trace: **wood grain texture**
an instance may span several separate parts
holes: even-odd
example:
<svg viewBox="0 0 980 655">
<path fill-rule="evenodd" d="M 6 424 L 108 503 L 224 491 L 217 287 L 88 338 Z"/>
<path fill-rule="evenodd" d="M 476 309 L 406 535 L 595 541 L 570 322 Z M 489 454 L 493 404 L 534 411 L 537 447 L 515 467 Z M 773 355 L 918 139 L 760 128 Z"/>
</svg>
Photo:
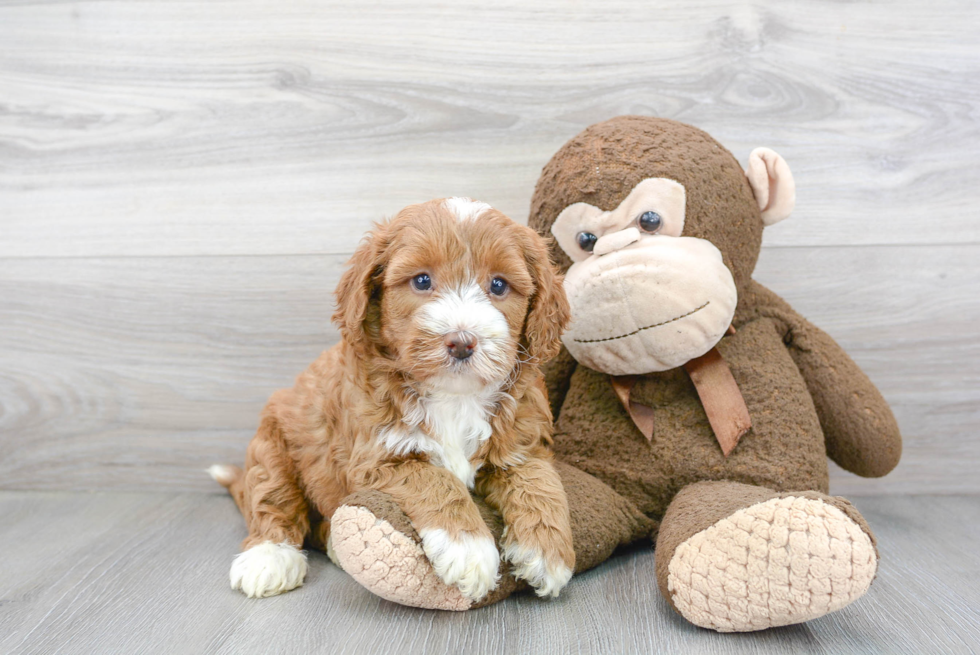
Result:
<svg viewBox="0 0 980 655">
<path fill-rule="evenodd" d="M 310 573 L 303 588 L 271 599 L 250 600 L 229 588 L 226 573 L 245 529 L 230 498 L 222 495 L 85 494 L 0 492 L 0 552 L 4 553 L 0 583 L 0 651 L 7 653 L 312 653 L 548 653 L 700 653 L 722 655 L 741 653 L 966 653 L 980 650 L 980 555 L 974 545 L 980 537 L 980 506 L 974 497 L 865 497 L 857 504 L 879 537 L 882 560 L 877 579 L 866 596 L 844 610 L 804 624 L 743 635 L 725 635 L 698 629 L 675 614 L 661 597 L 655 583 L 653 552 L 648 545 L 635 548 L 574 579 L 558 600 L 548 602 L 524 594 L 484 609 L 463 613 L 424 611 L 397 606 L 373 596 L 317 552 L 310 555 Z"/>
<path fill-rule="evenodd" d="M 212 461 L 240 461 L 263 402 L 337 338 L 329 319 L 331 294 L 343 261 L 372 221 L 415 201 L 446 195 L 478 196 L 523 221 L 539 170 L 561 144 L 588 124 L 624 113 L 658 114 L 694 123 L 715 135 L 744 162 L 753 146 L 769 145 L 787 157 L 800 189 L 795 216 L 768 230 L 757 276 L 843 343 L 891 400 L 907 439 L 903 464 L 885 479 L 868 482 L 835 469 L 832 488 L 841 493 L 977 493 L 980 419 L 980 269 L 980 120 L 980 6 L 968 0 L 750 3 L 702 0 L 680 3 L 603 2 L 344 1 L 0 1 L 0 489 L 210 490 L 200 470 Z"/>
<path fill-rule="evenodd" d="M 245 445 L 256 427 L 258 414 L 271 392 L 285 386 L 338 337 L 329 319 L 342 260 L 331 257 L 258 257 L 0 260 L 0 356 L 2 412 L 0 416 L 0 477 L 9 488 L 69 489 L 126 488 L 206 488 L 202 471 L 210 462 L 243 460 Z"/>
<path fill-rule="evenodd" d="M 4 229 L 0 256 L 70 256 L 349 253 L 367 224 L 412 202 L 448 195 L 476 196 L 523 220 L 538 172 L 560 144 L 590 123 L 626 113 L 656 114 L 688 121 L 710 131 L 745 161 L 751 148 L 765 144 L 782 152 L 797 174 L 800 196 L 798 219 L 770 231 L 770 245 L 980 243 L 975 209 L 980 178 L 977 108 L 980 97 L 980 6 L 968 0 L 839 3 L 802 0 L 760 4 L 709 0 L 664 4 L 619 0 L 598 4 L 557 2 L 324 1 L 274 2 L 79 2 L 0 3 L 0 163 Z"/>
<path fill-rule="evenodd" d="M 213 462 L 241 462 L 264 402 L 275 389 L 291 385 L 293 378 L 338 337 L 330 321 L 332 295 L 344 258 L 311 256 L 303 257 L 214 257 L 0 260 L 0 463 L 0 489 L 212 490 L 215 484 L 201 472 Z M 980 450 L 976 434 L 980 416 L 980 307 L 970 296 L 980 285 L 980 245 L 932 247 L 779 248 L 765 250 L 756 276 L 838 340 L 877 383 L 894 408 L 906 440 L 904 459 L 897 470 L 881 480 L 864 480 L 839 470 L 833 475 L 832 488 L 836 493 L 980 493 L 974 469 Z"/>
</svg>

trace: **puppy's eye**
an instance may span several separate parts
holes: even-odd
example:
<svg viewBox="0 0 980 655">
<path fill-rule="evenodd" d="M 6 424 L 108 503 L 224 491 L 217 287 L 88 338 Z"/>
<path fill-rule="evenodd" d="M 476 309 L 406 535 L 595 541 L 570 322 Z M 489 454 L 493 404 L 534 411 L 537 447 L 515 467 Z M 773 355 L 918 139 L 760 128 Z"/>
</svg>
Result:
<svg viewBox="0 0 980 655">
<path fill-rule="evenodd" d="M 644 232 L 651 233 L 655 233 L 661 229 L 663 225 L 662 217 L 656 211 L 646 211 L 638 217 L 638 225 Z"/>
<path fill-rule="evenodd" d="M 492 295 L 501 296 L 505 294 L 508 288 L 508 283 L 501 278 L 496 277 L 492 279 L 490 286 L 490 292 Z"/>
<path fill-rule="evenodd" d="M 421 273 L 412 278 L 411 283 L 414 289 L 421 291 L 426 291 L 431 289 L 432 284 L 430 276 L 425 273 Z"/>
<path fill-rule="evenodd" d="M 592 252 L 598 237 L 592 233 L 584 232 L 580 232 L 576 237 L 579 247 L 586 252 Z"/>
</svg>

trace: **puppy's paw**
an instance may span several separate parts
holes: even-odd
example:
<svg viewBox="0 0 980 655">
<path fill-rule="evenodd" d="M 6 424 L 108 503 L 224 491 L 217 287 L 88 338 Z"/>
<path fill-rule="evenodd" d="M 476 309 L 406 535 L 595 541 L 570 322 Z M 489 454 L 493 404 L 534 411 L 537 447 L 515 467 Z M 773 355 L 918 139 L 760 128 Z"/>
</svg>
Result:
<svg viewBox="0 0 980 655">
<path fill-rule="evenodd" d="M 532 586 L 539 597 L 557 597 L 562 589 L 567 585 L 573 574 L 572 568 L 563 563 L 558 557 L 546 557 L 541 549 L 512 542 L 504 546 L 502 558 L 512 564 L 512 571 L 515 577 L 525 580 Z"/>
<path fill-rule="evenodd" d="M 437 575 L 448 585 L 455 585 L 465 597 L 475 601 L 480 600 L 496 587 L 499 577 L 499 555 L 493 539 L 488 536 L 482 536 L 461 532 L 455 540 L 443 529 L 423 529 L 418 532 L 422 539 L 423 549 Z"/>
<path fill-rule="evenodd" d="M 307 573 L 307 561 L 305 553 L 288 543 L 275 544 L 269 540 L 246 550 L 236 556 L 230 569 L 230 580 L 232 589 L 239 589 L 248 597 L 259 598 L 277 595 L 301 586 Z"/>
</svg>

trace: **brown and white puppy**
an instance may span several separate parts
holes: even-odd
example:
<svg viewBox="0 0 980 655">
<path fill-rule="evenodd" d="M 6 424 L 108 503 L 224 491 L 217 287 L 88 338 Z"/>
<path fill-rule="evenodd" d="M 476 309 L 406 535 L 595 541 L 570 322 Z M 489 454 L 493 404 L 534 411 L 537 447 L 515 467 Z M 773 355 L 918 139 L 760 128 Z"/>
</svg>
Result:
<svg viewBox="0 0 980 655">
<path fill-rule="evenodd" d="M 343 338 L 299 376 L 293 388 L 274 393 L 262 414 L 260 428 L 248 447 L 244 471 L 232 466 L 213 466 L 210 473 L 230 490 L 246 520 L 249 534 L 231 568 L 231 584 L 253 598 L 278 594 L 303 584 L 307 561 L 299 549 L 311 530 L 311 515 L 330 517 L 349 493 L 371 489 L 386 492 L 400 505 L 421 536 L 424 550 L 440 578 L 476 601 L 496 586 L 500 556 L 542 596 L 556 596 L 570 578 L 574 564 L 566 496 L 550 459 L 552 419 L 539 365 L 556 354 L 570 313 L 560 280 L 549 261 L 546 243 L 534 232 L 482 203 L 455 197 L 406 207 L 395 218 L 376 226 L 351 259 L 337 289 L 338 308 L 333 317 Z M 505 525 L 500 554 L 469 492 L 474 491 L 500 512 Z M 329 542 L 329 521 L 324 520 L 315 536 L 323 545 Z"/>
</svg>

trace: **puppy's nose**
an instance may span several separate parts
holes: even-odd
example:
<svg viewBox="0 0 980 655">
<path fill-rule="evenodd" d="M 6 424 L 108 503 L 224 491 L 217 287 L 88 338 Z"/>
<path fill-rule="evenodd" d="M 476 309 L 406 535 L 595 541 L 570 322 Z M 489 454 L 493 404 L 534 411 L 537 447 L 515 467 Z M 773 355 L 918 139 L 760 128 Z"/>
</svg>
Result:
<svg viewBox="0 0 980 655">
<path fill-rule="evenodd" d="M 464 360 L 471 356 L 477 343 L 476 337 L 466 332 L 456 332 L 448 334 L 445 338 L 445 343 L 450 355 L 457 360 Z"/>
</svg>

